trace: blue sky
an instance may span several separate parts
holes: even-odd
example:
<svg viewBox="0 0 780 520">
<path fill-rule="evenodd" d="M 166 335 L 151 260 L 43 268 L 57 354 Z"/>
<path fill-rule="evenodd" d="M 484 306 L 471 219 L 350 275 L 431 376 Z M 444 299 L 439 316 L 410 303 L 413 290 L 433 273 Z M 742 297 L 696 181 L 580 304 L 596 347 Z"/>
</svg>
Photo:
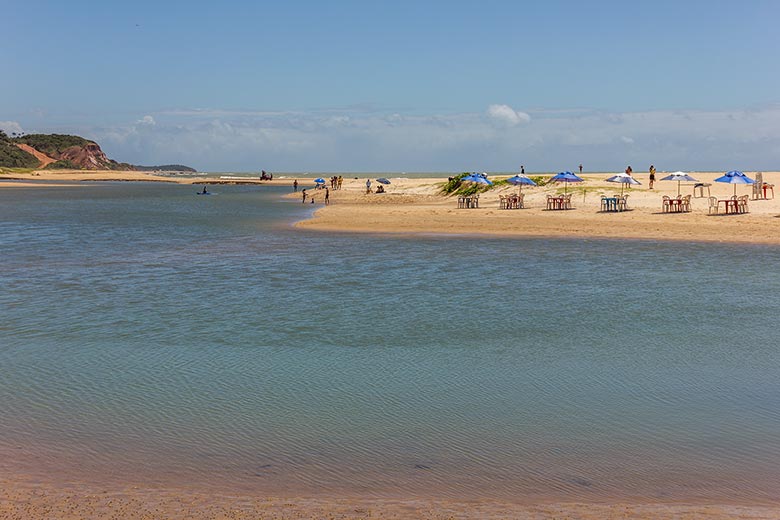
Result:
<svg viewBox="0 0 780 520">
<path fill-rule="evenodd" d="M 0 128 L 30 132 L 73 132 L 97 140 L 112 158 L 137 164 L 179 162 L 204 170 L 339 171 L 511 171 L 523 163 L 530 172 L 573 168 L 580 162 L 592 170 L 643 169 L 652 162 L 661 169 L 767 169 L 780 167 L 780 44 L 775 35 L 780 3 L 767 1 L 543 2 L 386 2 L 354 1 L 332 2 L 108 2 L 33 2 L 8 2 L 3 6 L 0 96 Z"/>
</svg>

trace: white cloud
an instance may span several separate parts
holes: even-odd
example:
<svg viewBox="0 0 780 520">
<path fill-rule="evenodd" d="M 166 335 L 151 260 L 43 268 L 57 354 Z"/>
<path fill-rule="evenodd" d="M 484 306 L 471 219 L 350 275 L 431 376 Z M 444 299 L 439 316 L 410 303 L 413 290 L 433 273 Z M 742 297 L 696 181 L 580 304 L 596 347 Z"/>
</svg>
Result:
<svg viewBox="0 0 780 520">
<path fill-rule="evenodd" d="M 140 119 L 140 120 L 136 121 L 137 124 L 154 126 L 156 123 L 155 119 L 150 115 L 145 115 L 145 116 Z"/>
<path fill-rule="evenodd" d="M 262 168 L 273 171 L 509 171 L 524 163 L 527 172 L 572 169 L 581 162 L 590 170 L 621 171 L 630 163 L 638 170 L 654 163 L 659 171 L 717 169 L 766 170 L 780 166 L 780 105 L 748 110 L 611 112 L 583 109 L 546 111 L 537 109 L 524 117 L 507 105 L 493 105 L 486 113 L 420 114 L 392 111 L 327 110 L 283 112 L 200 110 L 159 112 L 148 116 L 155 124 L 138 124 L 100 128 L 73 128 L 67 130 L 97 140 L 112 159 L 140 164 L 180 163 L 211 171 L 248 171 Z"/>
<path fill-rule="evenodd" d="M 0 130 L 2 130 L 9 135 L 13 133 L 22 133 L 23 129 L 19 123 L 15 121 L 0 121 Z"/>
<path fill-rule="evenodd" d="M 519 112 L 507 105 L 503 104 L 494 104 L 489 106 L 487 112 L 490 117 L 497 121 L 509 126 L 515 126 L 523 122 L 530 122 L 530 115 L 524 112 Z"/>
</svg>

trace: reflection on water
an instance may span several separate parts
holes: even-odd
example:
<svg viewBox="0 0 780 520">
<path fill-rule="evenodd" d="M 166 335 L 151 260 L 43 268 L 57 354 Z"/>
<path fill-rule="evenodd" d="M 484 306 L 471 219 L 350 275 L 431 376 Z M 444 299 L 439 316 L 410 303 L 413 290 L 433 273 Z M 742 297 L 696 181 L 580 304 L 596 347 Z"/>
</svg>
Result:
<svg viewBox="0 0 780 520">
<path fill-rule="evenodd" d="M 780 354 L 774 337 L 780 302 L 780 252 L 777 248 L 574 240 L 408 238 L 306 233 L 289 226 L 311 209 L 279 198 L 282 189 L 224 186 L 213 197 L 196 197 L 192 186 L 137 185 L 0 191 L 0 285 L 0 453 L 13 453 L 3 469 L 32 468 L 69 478 L 213 485 L 278 493 L 560 500 L 700 500 L 772 502 L 780 495 Z"/>
</svg>

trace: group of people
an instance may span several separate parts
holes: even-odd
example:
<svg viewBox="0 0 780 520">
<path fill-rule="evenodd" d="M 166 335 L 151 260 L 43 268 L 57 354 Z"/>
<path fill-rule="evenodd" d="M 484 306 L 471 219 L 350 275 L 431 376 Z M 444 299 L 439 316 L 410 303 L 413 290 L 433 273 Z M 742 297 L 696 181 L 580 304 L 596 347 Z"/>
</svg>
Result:
<svg viewBox="0 0 780 520">
<path fill-rule="evenodd" d="M 338 190 L 340 190 L 342 186 L 343 181 L 343 177 L 341 176 L 333 176 L 328 180 L 330 181 L 331 189 Z"/>
<path fill-rule="evenodd" d="M 273 180 L 273 175 L 272 173 L 268 173 L 264 170 L 262 170 L 260 179 L 263 180 Z"/>
<path fill-rule="evenodd" d="M 301 193 L 302 193 L 302 203 L 306 203 L 308 197 L 311 204 L 315 204 L 315 199 L 314 195 L 309 195 L 306 189 L 303 189 Z M 330 191 L 328 187 L 324 187 L 324 204 L 329 206 L 329 199 Z M 297 179 L 294 184 L 294 186 L 297 192 Z"/>
</svg>

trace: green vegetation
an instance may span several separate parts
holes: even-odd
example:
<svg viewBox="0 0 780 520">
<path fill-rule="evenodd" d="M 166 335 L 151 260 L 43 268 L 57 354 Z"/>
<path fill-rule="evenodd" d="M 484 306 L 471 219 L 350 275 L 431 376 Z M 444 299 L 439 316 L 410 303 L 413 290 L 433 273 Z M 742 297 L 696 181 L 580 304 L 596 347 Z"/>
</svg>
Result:
<svg viewBox="0 0 780 520">
<path fill-rule="evenodd" d="M 63 151 L 71 147 L 76 146 L 80 147 L 89 144 L 96 144 L 93 142 L 78 136 L 59 134 L 31 134 L 15 138 L 16 142 L 28 144 L 37 150 L 53 158 L 59 157 Z"/>
<path fill-rule="evenodd" d="M 0 166 L 15 168 L 35 168 L 41 163 L 32 155 L 14 145 L 14 140 L 8 137 L 4 132 L 0 130 Z"/>
<path fill-rule="evenodd" d="M 467 196 L 488 191 L 495 187 L 507 184 L 505 180 L 495 181 L 493 185 L 480 184 L 469 182 L 464 182 L 461 180 L 472 173 L 469 172 L 464 172 L 454 177 L 450 180 L 442 185 L 442 193 L 449 195 Z"/>
<path fill-rule="evenodd" d="M 59 160 L 49 164 L 44 168 L 45 170 L 64 169 L 81 169 L 76 165 L 68 160 Z"/>
<path fill-rule="evenodd" d="M 530 179 L 534 181 L 537 185 L 538 186 L 544 186 L 549 183 L 550 177 L 540 176 L 529 176 Z"/>
</svg>

